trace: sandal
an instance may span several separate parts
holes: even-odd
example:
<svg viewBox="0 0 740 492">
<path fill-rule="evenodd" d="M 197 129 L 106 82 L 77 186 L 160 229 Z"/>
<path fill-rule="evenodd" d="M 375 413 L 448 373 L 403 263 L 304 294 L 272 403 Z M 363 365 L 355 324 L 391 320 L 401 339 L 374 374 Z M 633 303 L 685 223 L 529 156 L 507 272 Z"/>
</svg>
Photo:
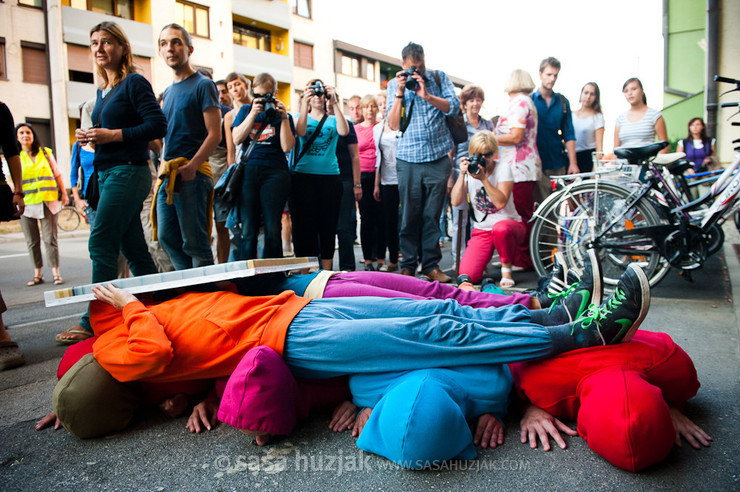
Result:
<svg viewBox="0 0 740 492">
<path fill-rule="evenodd" d="M 42 276 L 34 276 L 33 280 L 29 281 L 26 285 L 30 287 L 30 286 L 34 286 L 39 285 L 44 283 L 44 280 Z"/>
<path fill-rule="evenodd" d="M 507 273 L 511 274 L 512 270 L 511 268 L 505 267 L 501 267 L 502 278 L 501 279 L 499 283 L 499 287 L 503 289 L 508 288 L 514 287 L 516 285 L 515 281 L 511 278 L 504 278 L 502 274 Z"/>
<path fill-rule="evenodd" d="M 64 284 L 64 279 L 60 276 L 62 275 L 56 275 L 53 277 L 53 281 L 54 285 L 59 285 Z"/>
<path fill-rule="evenodd" d="M 55 337 L 56 342 L 65 345 L 71 345 L 85 340 L 93 336 L 92 333 L 84 329 L 71 328 L 59 334 Z M 60 338 L 64 335 L 72 335 L 75 337 L 64 338 Z"/>
</svg>

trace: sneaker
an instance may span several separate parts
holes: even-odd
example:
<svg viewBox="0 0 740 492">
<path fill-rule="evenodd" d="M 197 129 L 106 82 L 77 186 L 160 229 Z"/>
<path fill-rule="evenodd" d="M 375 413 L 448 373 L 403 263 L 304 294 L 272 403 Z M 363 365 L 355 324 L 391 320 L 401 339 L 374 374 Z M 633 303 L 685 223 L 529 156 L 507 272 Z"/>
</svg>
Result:
<svg viewBox="0 0 740 492">
<path fill-rule="evenodd" d="M 561 296 L 559 295 L 567 289 L 566 279 L 569 272 L 563 254 L 556 251 L 552 270 L 547 276 L 541 277 L 542 281 L 539 284 L 533 296 L 538 299 L 541 309 L 549 309 Z"/>
<path fill-rule="evenodd" d="M 601 304 L 603 290 L 602 273 L 600 262 L 597 254 L 594 249 L 588 249 L 584 260 L 583 273 L 578 281 L 570 286 L 567 291 L 561 294 L 562 298 L 562 305 L 553 305 L 550 309 L 564 309 L 567 321 L 572 322 L 582 316 L 591 305 L 597 305 Z"/>
<path fill-rule="evenodd" d="M 600 306 L 593 306 L 582 316 L 572 324 L 571 334 L 579 337 L 584 346 L 607 345 L 631 341 L 632 337 L 646 316 L 650 303 L 650 290 L 648 278 L 640 267 L 633 263 L 629 266 L 620 279 L 613 295 L 607 299 L 605 303 Z"/>
<path fill-rule="evenodd" d="M 472 280 L 469 275 L 463 274 L 462 274 L 458 276 L 456 280 L 456 284 L 459 286 L 464 283 L 468 283 L 472 285 Z"/>
<path fill-rule="evenodd" d="M 437 281 L 441 283 L 449 283 L 452 279 L 451 277 L 443 272 L 437 267 L 431 271 L 425 274 L 426 277 L 433 281 Z"/>
</svg>

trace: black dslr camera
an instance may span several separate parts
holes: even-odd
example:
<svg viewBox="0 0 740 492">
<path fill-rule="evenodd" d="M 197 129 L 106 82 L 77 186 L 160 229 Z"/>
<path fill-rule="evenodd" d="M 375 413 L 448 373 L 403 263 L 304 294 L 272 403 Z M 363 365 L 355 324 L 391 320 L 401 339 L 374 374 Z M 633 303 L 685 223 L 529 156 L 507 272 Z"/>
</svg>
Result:
<svg viewBox="0 0 740 492">
<path fill-rule="evenodd" d="M 313 91 L 313 94 L 318 97 L 325 96 L 326 96 L 326 90 L 321 81 L 316 81 L 309 86 Z"/>
<path fill-rule="evenodd" d="M 485 168 L 486 164 L 482 153 L 475 153 L 469 160 L 468 169 L 468 173 L 472 175 L 478 175 L 481 169 Z"/>
<path fill-rule="evenodd" d="M 411 67 L 400 74 L 406 76 L 406 82 L 405 87 L 411 91 L 415 91 L 418 87 L 418 83 L 415 79 L 411 78 L 414 73 L 420 73 L 415 66 L 411 66 Z"/>
<path fill-rule="evenodd" d="M 272 93 L 267 93 L 261 97 L 261 102 L 263 103 L 264 107 L 263 111 L 266 116 L 266 120 L 269 122 L 275 119 L 277 115 L 277 111 L 276 104 L 277 100 L 274 97 Z"/>
</svg>

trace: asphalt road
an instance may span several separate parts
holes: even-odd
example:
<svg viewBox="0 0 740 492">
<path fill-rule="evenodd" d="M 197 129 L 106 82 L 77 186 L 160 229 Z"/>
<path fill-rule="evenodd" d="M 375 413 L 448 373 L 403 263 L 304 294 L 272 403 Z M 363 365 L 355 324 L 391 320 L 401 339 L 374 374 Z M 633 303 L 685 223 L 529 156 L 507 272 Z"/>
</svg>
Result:
<svg viewBox="0 0 740 492">
<path fill-rule="evenodd" d="M 687 446 L 675 448 L 664 463 L 635 475 L 616 468 L 592 452 L 581 438 L 567 438 L 568 449 L 545 452 L 520 444 L 516 415 L 507 419 L 506 444 L 497 450 L 482 450 L 475 462 L 452 462 L 439 470 L 411 471 L 399 469 L 383 458 L 359 452 L 349 434 L 336 435 L 327 430 L 328 415 L 316 414 L 290 437 L 266 447 L 256 447 L 249 438 L 222 424 L 204 435 L 190 435 L 185 428 L 185 417 L 168 421 L 154 412 L 145 412 L 126 432 L 102 439 L 79 440 L 63 430 L 35 432 L 32 424 L 49 410 L 56 368 L 64 348 L 55 344 L 52 336 L 75 323 L 84 305 L 46 309 L 42 304 L 43 290 L 55 288 L 48 284 L 31 288 L 24 286 L 32 274 L 23 241 L 0 235 L 0 287 L 10 310 L 3 316 L 14 339 L 20 343 L 28 362 L 24 367 L 0 373 L 0 490 L 180 490 L 381 490 L 396 489 L 427 490 L 540 489 L 651 490 L 655 489 L 740 490 L 740 445 L 734 435 L 740 426 L 739 398 L 740 390 L 738 319 L 733 301 L 733 281 L 740 286 L 740 266 L 732 244 L 740 244 L 740 236 L 729 230 L 726 250 L 712 258 L 689 284 L 673 272 L 653 291 L 653 301 L 643 329 L 668 332 L 694 359 L 703 388 L 688 405 L 685 412 L 716 439 L 711 447 L 697 452 Z M 61 234 L 62 273 L 69 286 L 90 282 L 85 235 Z M 517 274 L 518 287 L 534 285 L 534 273 Z"/>
</svg>

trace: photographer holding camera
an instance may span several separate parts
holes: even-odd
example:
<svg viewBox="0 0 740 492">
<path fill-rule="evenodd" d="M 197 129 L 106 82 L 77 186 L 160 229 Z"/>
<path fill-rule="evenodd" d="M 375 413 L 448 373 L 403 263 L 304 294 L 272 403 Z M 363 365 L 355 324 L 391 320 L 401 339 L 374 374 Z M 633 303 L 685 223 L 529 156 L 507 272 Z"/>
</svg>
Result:
<svg viewBox="0 0 740 492">
<path fill-rule="evenodd" d="M 483 273 L 495 250 L 498 250 L 502 265 L 500 286 L 504 288 L 513 287 L 515 283 L 512 277 L 512 264 L 516 263 L 521 252 L 521 246 L 526 236 L 526 230 L 515 208 L 512 196 L 513 180 L 511 166 L 496 162 L 498 147 L 495 136 L 488 129 L 475 134 L 469 141 L 469 158 L 463 156 L 460 160 L 460 174 L 451 192 L 451 202 L 453 206 L 458 206 L 466 201 L 466 195 L 470 195 L 473 225 L 472 233 L 460 263 L 459 273 L 462 281 L 477 283 L 481 280 Z"/>
<path fill-rule="evenodd" d="M 293 118 L 287 113 L 285 105 L 274 97 L 278 84 L 270 74 L 262 73 L 254 77 L 252 89 L 253 103 L 243 105 L 234 119 L 232 133 L 235 146 L 242 144 L 244 149 L 251 147 L 249 154 L 241 153 L 244 166 L 244 178 L 237 203 L 232 207 L 227 222 L 228 226 L 241 224 L 241 228 L 232 226 L 232 237 L 229 261 L 257 258 L 257 242 L 261 215 L 264 220 L 264 245 L 262 258 L 282 258 L 281 217 L 290 192 L 290 175 L 286 155 L 295 145 Z M 254 137 L 256 142 L 252 145 Z"/>
<path fill-rule="evenodd" d="M 461 107 L 453 86 L 444 72 L 440 71 L 430 73 L 426 71 L 423 47 L 410 42 L 402 51 L 402 66 L 404 70 L 397 73 L 395 78 L 388 83 L 387 94 L 387 118 L 390 129 L 402 131 L 396 150 L 397 169 L 401 207 L 400 248 L 403 257 L 400 273 L 413 276 L 420 259 L 423 274 L 432 280 L 448 282 L 452 279 L 438 268 L 442 255 L 438 241 L 441 234 L 439 222 L 451 167 L 448 153 L 455 147 L 444 116 L 457 114 Z"/>
<path fill-rule="evenodd" d="M 333 87 L 325 86 L 321 80 L 315 79 L 307 84 L 300 103 L 300 110 L 296 123 L 296 133 L 299 137 L 300 147 L 293 165 L 292 181 L 289 204 L 293 225 L 293 237 L 295 256 L 320 256 L 322 268 L 328 270 L 332 268 L 338 217 L 342 193 L 342 186 L 336 152 L 338 137 L 349 134 L 349 126 L 342 112 L 341 103 Z M 333 115 L 327 115 L 327 103 L 333 107 Z"/>
</svg>

